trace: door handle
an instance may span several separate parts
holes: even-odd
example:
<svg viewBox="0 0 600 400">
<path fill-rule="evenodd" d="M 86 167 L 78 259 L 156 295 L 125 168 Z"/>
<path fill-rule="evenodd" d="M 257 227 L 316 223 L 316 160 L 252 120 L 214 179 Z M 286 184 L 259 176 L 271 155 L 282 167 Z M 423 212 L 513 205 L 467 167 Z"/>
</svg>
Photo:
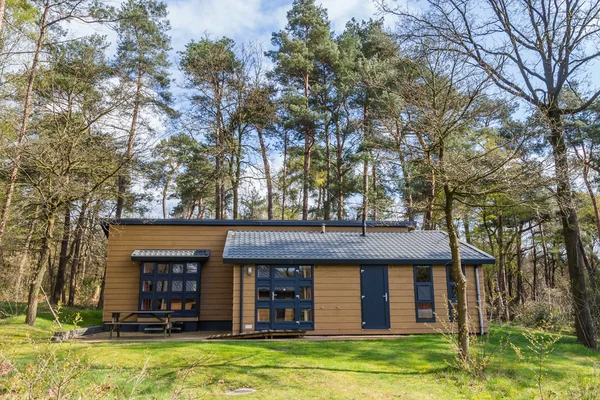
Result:
<svg viewBox="0 0 600 400">
<path fill-rule="evenodd" d="M 361 295 L 361 299 L 365 299 L 365 296 L 363 295 Z"/>
<path fill-rule="evenodd" d="M 271 297 L 273 302 L 275 299 L 275 292 L 273 292 L 275 291 L 271 292 Z"/>
<path fill-rule="evenodd" d="M 388 302 L 388 294 L 386 293 L 382 296 L 384 297 L 386 302 Z"/>
</svg>

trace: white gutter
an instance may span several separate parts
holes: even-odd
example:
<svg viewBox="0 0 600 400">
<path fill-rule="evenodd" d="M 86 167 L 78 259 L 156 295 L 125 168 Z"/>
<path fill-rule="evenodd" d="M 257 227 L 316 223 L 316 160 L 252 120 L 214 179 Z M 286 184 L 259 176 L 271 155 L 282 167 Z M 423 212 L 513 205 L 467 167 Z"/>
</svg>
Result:
<svg viewBox="0 0 600 400">
<path fill-rule="evenodd" d="M 479 276 L 479 265 L 475 265 L 476 288 L 478 309 L 480 328 L 480 332 L 483 337 L 484 334 L 483 315 L 482 313 L 481 294 Z"/>
</svg>

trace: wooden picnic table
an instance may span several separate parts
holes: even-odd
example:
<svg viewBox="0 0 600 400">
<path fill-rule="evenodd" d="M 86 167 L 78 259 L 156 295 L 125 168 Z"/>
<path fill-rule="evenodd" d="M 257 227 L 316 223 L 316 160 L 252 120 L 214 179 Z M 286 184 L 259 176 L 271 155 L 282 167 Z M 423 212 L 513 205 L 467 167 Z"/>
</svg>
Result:
<svg viewBox="0 0 600 400">
<path fill-rule="evenodd" d="M 163 337 L 166 338 L 167 332 L 170 337 L 172 328 L 171 317 L 174 311 L 112 311 L 112 319 L 110 323 L 106 323 L 110 329 L 109 339 L 112 339 L 113 332 L 116 328 L 117 337 L 120 337 L 120 330 L 123 325 L 144 325 L 148 324 L 155 325 L 161 325 L 163 332 Z M 142 320 L 137 319 L 138 316 L 146 316 L 152 318 L 147 320 L 145 318 Z M 135 315 L 136 321 L 131 320 Z M 123 313 L 124 317 L 120 317 Z"/>
</svg>

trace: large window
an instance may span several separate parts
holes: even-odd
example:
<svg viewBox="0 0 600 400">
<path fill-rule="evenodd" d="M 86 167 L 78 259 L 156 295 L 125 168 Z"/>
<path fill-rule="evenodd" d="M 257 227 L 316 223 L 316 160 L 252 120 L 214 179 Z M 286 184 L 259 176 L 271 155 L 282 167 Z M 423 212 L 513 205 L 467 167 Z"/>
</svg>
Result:
<svg viewBox="0 0 600 400">
<path fill-rule="evenodd" d="M 415 294 L 416 320 L 418 322 L 434 322 L 435 318 L 433 279 L 432 267 L 429 265 L 415 265 L 414 268 Z"/>
<path fill-rule="evenodd" d="M 256 330 L 267 329 L 298 329 L 309 330 L 314 329 L 313 308 L 313 265 L 284 266 L 270 265 L 256 265 Z"/>
<path fill-rule="evenodd" d="M 143 311 L 174 311 L 173 316 L 198 316 L 200 266 L 199 262 L 141 262 L 141 271 L 140 301 L 139 309 Z"/>
</svg>

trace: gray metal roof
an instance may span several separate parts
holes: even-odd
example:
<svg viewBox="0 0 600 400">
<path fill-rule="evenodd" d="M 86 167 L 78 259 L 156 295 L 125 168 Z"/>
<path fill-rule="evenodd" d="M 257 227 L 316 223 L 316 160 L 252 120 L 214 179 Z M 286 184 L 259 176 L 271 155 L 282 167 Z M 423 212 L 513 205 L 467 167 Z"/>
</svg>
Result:
<svg viewBox="0 0 600 400">
<path fill-rule="evenodd" d="M 132 261 L 207 261 L 210 255 L 210 250 L 135 250 L 131 256 Z"/>
<path fill-rule="evenodd" d="M 381 232 L 368 232 L 366 238 L 355 232 L 328 232 L 324 233 L 309 231 L 229 231 L 223 255 L 224 262 L 231 264 L 258 263 L 283 264 L 306 263 L 339 264 L 413 264 L 417 263 L 434 264 L 445 264 L 451 262 L 448 234 L 441 231 Z M 496 261 L 494 257 L 470 245 L 461 242 L 461 252 L 462 262 L 466 264 L 492 264 Z"/>
</svg>

